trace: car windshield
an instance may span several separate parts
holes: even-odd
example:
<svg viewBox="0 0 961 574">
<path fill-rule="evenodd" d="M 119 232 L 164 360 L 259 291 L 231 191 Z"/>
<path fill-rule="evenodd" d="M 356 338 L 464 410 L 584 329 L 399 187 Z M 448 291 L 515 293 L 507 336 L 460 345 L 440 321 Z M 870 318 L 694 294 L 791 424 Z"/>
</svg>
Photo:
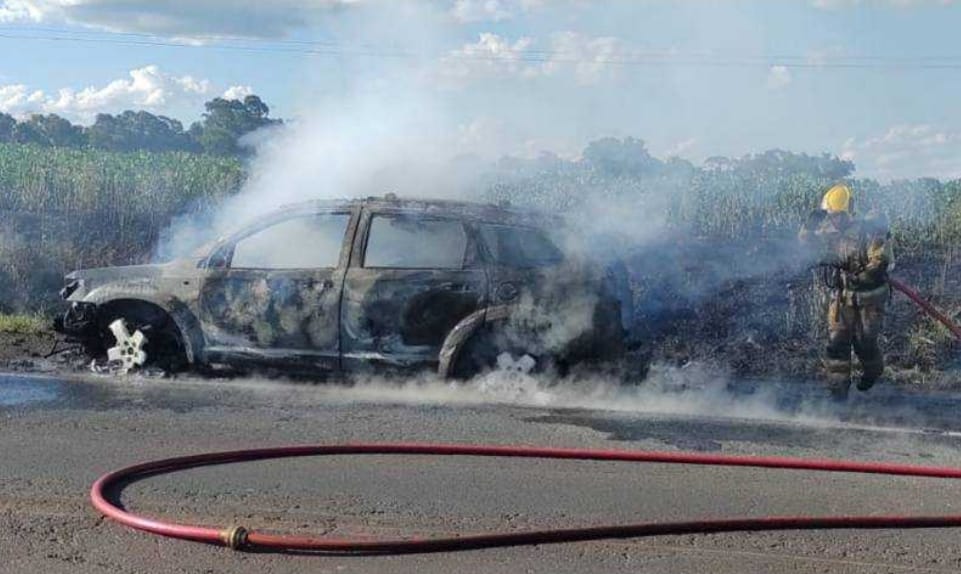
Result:
<svg viewBox="0 0 961 574">
<path fill-rule="evenodd" d="M 516 226 L 488 224 L 481 224 L 479 227 L 482 238 L 495 263 L 499 265 L 518 268 L 540 267 L 554 265 L 562 261 L 564 257 L 559 248 L 549 239 L 544 231 L 535 228 Z"/>
</svg>

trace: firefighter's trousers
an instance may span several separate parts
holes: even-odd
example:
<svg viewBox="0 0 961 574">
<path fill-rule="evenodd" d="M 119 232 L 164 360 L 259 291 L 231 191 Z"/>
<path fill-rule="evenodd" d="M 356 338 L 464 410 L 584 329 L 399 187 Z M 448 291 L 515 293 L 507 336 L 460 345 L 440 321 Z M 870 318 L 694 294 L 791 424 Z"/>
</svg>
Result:
<svg viewBox="0 0 961 574">
<path fill-rule="evenodd" d="M 878 341 L 882 330 L 885 307 L 889 292 L 886 285 L 871 292 L 863 293 L 846 291 L 832 298 L 828 311 L 828 341 L 824 363 L 825 373 L 832 389 L 846 391 L 851 381 L 852 365 L 852 350 L 860 362 L 862 370 L 861 384 L 865 387 L 872 385 L 883 374 L 884 362 Z"/>
</svg>

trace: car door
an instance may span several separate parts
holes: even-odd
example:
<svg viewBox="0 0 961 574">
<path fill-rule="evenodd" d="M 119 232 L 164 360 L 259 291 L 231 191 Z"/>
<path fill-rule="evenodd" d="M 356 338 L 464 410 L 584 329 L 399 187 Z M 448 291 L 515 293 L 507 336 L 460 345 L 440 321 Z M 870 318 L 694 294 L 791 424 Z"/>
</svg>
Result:
<svg viewBox="0 0 961 574">
<path fill-rule="evenodd" d="M 354 217 L 348 209 L 294 213 L 275 217 L 243 232 L 223 244 L 208 261 L 209 271 L 201 290 L 199 306 L 207 341 L 206 353 L 210 362 L 240 363 L 253 362 L 295 368 L 299 365 L 332 369 L 339 367 L 339 308 L 344 272 L 349 254 L 349 239 L 353 232 Z"/>
<path fill-rule="evenodd" d="M 524 292 L 536 299 L 544 293 L 537 292 L 542 288 L 556 287 L 561 278 L 557 276 L 556 268 L 564 262 L 564 255 L 551 239 L 545 230 L 530 226 L 509 224 L 480 222 L 476 226 L 480 242 L 491 263 L 489 270 L 491 282 L 492 297 L 493 304 L 505 304 L 514 303 Z M 570 274 L 569 269 L 564 272 Z"/>
<path fill-rule="evenodd" d="M 477 252 L 476 237 L 472 228 L 460 219 L 413 211 L 386 210 L 366 210 L 361 218 L 350 264 L 345 277 L 342 310 L 342 359 L 345 368 L 362 368 L 374 364 L 402 367 L 426 366 L 437 361 L 439 350 L 447 334 L 460 320 L 487 303 L 487 276 Z"/>
</svg>

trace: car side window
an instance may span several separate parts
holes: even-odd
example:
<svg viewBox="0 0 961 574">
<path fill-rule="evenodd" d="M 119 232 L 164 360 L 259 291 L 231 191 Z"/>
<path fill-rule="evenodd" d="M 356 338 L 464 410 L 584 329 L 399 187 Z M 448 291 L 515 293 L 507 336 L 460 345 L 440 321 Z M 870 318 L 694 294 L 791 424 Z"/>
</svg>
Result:
<svg viewBox="0 0 961 574">
<path fill-rule="evenodd" d="M 336 268 L 338 264 L 350 215 L 333 213 L 299 216 L 284 220 L 269 226 L 239 240 L 234 246 L 230 267 L 236 269 L 299 269 Z"/>
<path fill-rule="evenodd" d="M 463 223 L 454 220 L 432 219 L 399 215 L 375 215 L 371 221 L 363 267 L 372 268 L 428 269 L 462 269 L 465 265 L 465 255 L 467 251 L 468 240 Z"/>
<path fill-rule="evenodd" d="M 489 224 L 481 224 L 479 228 L 480 234 L 496 264 L 514 268 L 531 268 L 549 266 L 560 263 L 564 257 L 559 248 L 552 242 L 544 231 L 529 227 Z"/>
</svg>

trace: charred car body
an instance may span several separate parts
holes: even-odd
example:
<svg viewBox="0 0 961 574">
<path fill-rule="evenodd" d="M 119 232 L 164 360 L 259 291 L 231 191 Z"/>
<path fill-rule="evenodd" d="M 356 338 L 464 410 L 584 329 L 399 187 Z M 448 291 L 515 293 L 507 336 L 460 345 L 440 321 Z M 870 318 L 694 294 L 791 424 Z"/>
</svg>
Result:
<svg viewBox="0 0 961 574">
<path fill-rule="evenodd" d="M 216 243 L 204 256 L 165 264 L 79 270 L 69 274 L 62 295 L 71 305 L 55 328 L 82 342 L 95 357 L 113 346 L 114 359 L 143 347 L 147 361 L 167 370 L 208 367 L 274 368 L 317 374 L 370 369 L 437 370 L 442 377 L 467 377 L 489 368 L 566 370 L 578 364 L 617 358 L 624 347 L 625 277 L 566 257 L 548 236 L 557 223 L 538 214 L 513 209 L 457 202 L 400 200 L 390 197 L 344 201 L 315 201 L 285 207 L 252 223 Z M 117 318 L 135 339 L 133 344 L 117 331 Z"/>
</svg>

